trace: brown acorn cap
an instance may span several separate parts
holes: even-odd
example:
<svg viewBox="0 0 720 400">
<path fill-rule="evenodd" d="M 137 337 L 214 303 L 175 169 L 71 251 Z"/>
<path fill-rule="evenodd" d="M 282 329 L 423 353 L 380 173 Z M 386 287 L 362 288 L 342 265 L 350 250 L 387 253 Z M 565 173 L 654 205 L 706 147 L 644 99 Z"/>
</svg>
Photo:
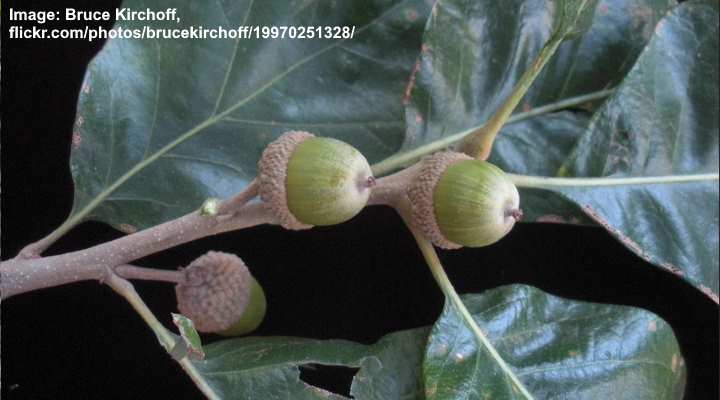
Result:
<svg viewBox="0 0 720 400">
<path fill-rule="evenodd" d="M 250 273 L 243 261 L 233 254 L 211 251 L 196 259 L 185 270 L 185 282 L 175 286 L 179 312 L 194 321 L 197 330 L 203 332 L 218 332 L 226 330 L 241 318 L 250 301 L 251 277 Z"/>
<path fill-rule="evenodd" d="M 287 203 L 286 183 L 288 162 L 299 144 L 308 139 L 314 137 L 311 133 L 302 131 L 289 131 L 284 133 L 277 139 L 269 144 L 264 151 L 258 163 L 258 180 L 260 197 L 267 208 L 274 214 L 281 226 L 287 229 L 294 230 L 308 229 L 313 226 L 301 222 L 290 213 Z"/>
<path fill-rule="evenodd" d="M 439 181 L 448 167 L 458 161 L 473 158 L 463 153 L 448 151 L 442 151 L 424 158 L 417 174 L 408 188 L 407 193 L 412 209 L 413 223 L 434 245 L 446 249 L 456 249 L 462 246 L 446 239 L 441 232 L 437 222 L 434 205 L 434 194 Z"/>
</svg>

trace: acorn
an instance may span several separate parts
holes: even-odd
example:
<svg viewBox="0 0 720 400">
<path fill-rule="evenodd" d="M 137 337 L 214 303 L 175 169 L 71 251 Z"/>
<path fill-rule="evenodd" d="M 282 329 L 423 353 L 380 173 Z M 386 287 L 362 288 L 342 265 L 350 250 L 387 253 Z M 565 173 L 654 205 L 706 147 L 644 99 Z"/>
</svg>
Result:
<svg viewBox="0 0 720 400">
<path fill-rule="evenodd" d="M 367 203 L 372 187 L 375 183 L 369 164 L 363 155 L 352 146 L 336 139 L 315 136 L 307 132 L 299 131 L 290 131 L 285 133 L 266 147 L 258 164 L 258 174 L 259 192 L 261 199 L 283 227 L 294 230 L 306 229 L 316 225 L 320 226 L 337 224 L 348 220 L 360 212 Z"/>
<path fill-rule="evenodd" d="M 472 158 L 462 153 L 447 151 L 425 157 L 417 174 L 408 188 L 407 195 L 411 205 L 413 222 L 434 245 L 447 249 L 455 249 L 463 246 L 474 247 L 486 246 L 496 242 L 507 234 L 522 216 L 522 212 L 519 207 L 519 193 L 514 184 L 501 169 L 488 162 Z"/>
<path fill-rule="evenodd" d="M 212 333 L 229 336 L 245 334 L 257 328 L 264 318 L 266 307 L 266 298 L 262 288 L 250 273 L 244 262 L 237 256 L 227 253 L 210 251 L 192 262 L 184 271 L 185 281 L 175 286 L 179 312 L 194 321 L 196 329 L 201 332 Z"/>
</svg>

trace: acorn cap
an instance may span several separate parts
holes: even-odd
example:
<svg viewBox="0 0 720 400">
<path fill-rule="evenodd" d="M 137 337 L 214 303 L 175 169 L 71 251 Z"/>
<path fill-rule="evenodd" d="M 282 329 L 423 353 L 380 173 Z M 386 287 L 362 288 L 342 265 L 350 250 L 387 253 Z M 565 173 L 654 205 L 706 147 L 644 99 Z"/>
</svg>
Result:
<svg viewBox="0 0 720 400">
<path fill-rule="evenodd" d="M 241 319 L 250 301 L 253 278 L 243 261 L 233 254 L 211 251 L 196 259 L 185 270 L 185 282 L 176 285 L 176 293 L 179 311 L 193 321 L 197 330 L 203 332 L 218 332 L 226 330 Z"/>
<path fill-rule="evenodd" d="M 472 159 L 471 157 L 463 153 L 444 151 L 423 158 L 420 168 L 407 191 L 407 195 L 410 201 L 412 208 L 413 221 L 417 228 L 436 246 L 447 249 L 456 249 L 463 246 L 446 239 L 439 227 L 437 221 L 434 202 L 434 195 L 440 179 L 448 167 L 458 161 Z"/>
<path fill-rule="evenodd" d="M 269 144 L 264 151 L 258 163 L 258 181 L 260 189 L 260 197 L 267 208 L 275 215 L 280 225 L 287 229 L 294 230 L 311 229 L 312 225 L 302 223 L 289 211 L 287 200 L 286 182 L 287 176 L 287 165 L 292 155 L 300 143 L 315 136 L 310 133 L 302 131 L 287 131 L 277 139 Z"/>
</svg>

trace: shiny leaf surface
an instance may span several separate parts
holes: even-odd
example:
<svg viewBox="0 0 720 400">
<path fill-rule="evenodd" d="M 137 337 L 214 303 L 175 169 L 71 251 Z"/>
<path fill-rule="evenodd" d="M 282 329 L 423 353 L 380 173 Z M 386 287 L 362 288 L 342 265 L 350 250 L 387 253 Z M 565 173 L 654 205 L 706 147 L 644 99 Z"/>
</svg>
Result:
<svg viewBox="0 0 720 400">
<path fill-rule="evenodd" d="M 109 40 L 89 67 L 81 92 L 74 137 L 71 165 L 75 186 L 75 200 L 70 224 L 86 218 L 100 219 L 128 232 L 150 226 L 198 208 L 207 197 L 227 197 L 241 190 L 255 174 L 257 161 L 264 146 L 285 130 L 300 129 L 345 140 L 360 149 L 373 162 L 397 151 L 403 139 L 403 108 L 399 100 L 420 44 L 420 37 L 429 7 L 423 0 L 319 2 L 253 1 L 153 1 L 126 0 L 123 7 L 157 9 L 176 8 L 182 22 L 142 21 L 121 21 L 116 25 L 123 28 L 213 26 L 313 26 L 319 24 L 355 27 L 353 39 L 166 39 L 150 40 L 128 39 Z"/>
<path fill-rule="evenodd" d="M 300 366 L 310 368 L 317 364 L 358 368 L 349 393 L 356 399 L 421 399 L 421 377 L 422 348 L 427 337 L 427 328 L 389 334 L 373 345 L 368 346 L 341 340 L 319 340 L 283 337 L 258 337 L 227 340 L 206 346 L 206 360 L 194 363 L 200 372 L 214 390 L 224 398 L 301 399 L 340 399 L 345 397 L 311 385 L 301 380 Z"/>
<path fill-rule="evenodd" d="M 559 0 L 554 2 L 554 30 L 553 34 L 558 35 L 564 39 L 579 35 L 587 31 L 592 24 L 595 10 L 599 0 Z"/>
<path fill-rule="evenodd" d="M 666 176 L 667 180 L 650 185 L 616 182 L 594 185 L 569 183 L 540 190 L 522 190 L 522 205 L 528 221 L 584 223 L 598 223 L 642 258 L 686 279 L 718 303 L 718 209 L 712 205 L 718 204 L 717 177 L 686 183 L 672 183 L 679 175 L 718 173 L 718 34 L 717 5 L 710 2 L 685 2 L 656 23 L 672 2 L 599 2 L 592 27 L 583 35 L 562 45 L 546 70 L 540 74 L 525 100 L 527 109 L 556 100 L 565 93 L 577 94 L 613 85 L 618 86 L 614 94 L 589 118 L 585 110 L 547 115 L 505 126 L 489 159 L 509 172 L 541 176 L 634 178 Z M 492 3 L 465 8 L 462 2 L 440 2 L 437 13 L 424 38 L 425 45 L 408 114 L 409 132 L 405 145 L 411 147 L 479 125 L 490 115 L 528 65 L 546 33 L 533 36 L 525 32 L 532 27 L 550 26 L 546 2 L 530 3 L 520 9 Z M 512 20 L 507 13 L 524 22 L 512 44 L 483 51 L 487 38 L 503 38 L 503 26 L 488 23 L 496 18 Z M 496 48 L 514 49 L 503 58 L 495 52 Z M 645 41 L 649 44 L 637 56 Z M 450 60 L 467 60 L 451 64 Z"/>
<path fill-rule="evenodd" d="M 546 294 L 529 286 L 513 285 L 492 290 L 482 295 L 467 295 L 462 298 L 478 324 L 527 389 L 538 399 L 658 399 L 662 398 L 681 399 L 684 389 L 685 371 L 679 349 L 669 325 L 648 312 L 628 307 L 570 301 Z M 518 399 L 524 398 L 513 390 L 506 377 L 477 341 L 453 305 L 447 302 L 441 317 L 433 327 L 425 354 L 424 371 L 427 399 L 485 399 L 489 398 Z"/>
<path fill-rule="evenodd" d="M 719 133 L 718 120 L 718 4 L 703 2 L 688 2 L 682 4 L 660 23 L 652 40 L 617 91 L 595 115 L 570 156 L 559 170 L 561 176 L 609 177 L 611 182 L 621 183 L 624 177 L 665 177 L 661 183 L 553 187 L 549 189 L 571 201 L 630 249 L 646 260 L 684 278 L 717 302 L 719 277 L 718 206 Z M 711 174 L 715 176 L 693 182 L 676 183 L 672 181 L 688 174 Z"/>
<path fill-rule="evenodd" d="M 671 329 L 665 322 L 647 311 L 623 306 L 583 303 L 554 297 L 529 286 L 513 285 L 491 290 L 483 294 L 463 296 L 465 303 L 497 347 L 518 370 L 520 376 L 537 398 L 593 398 L 610 392 L 627 399 L 680 398 L 684 386 L 685 368 Z M 389 334 L 373 345 L 365 345 L 339 340 L 319 340 L 281 337 L 260 337 L 226 340 L 205 346 L 206 360 L 194 362 L 201 374 L 218 394 L 233 398 L 294 399 L 345 398 L 303 382 L 299 370 L 317 364 L 359 368 L 349 391 L 354 399 L 484 399 L 484 393 L 493 394 L 492 398 L 503 398 L 504 381 L 494 373 L 496 366 L 482 354 L 478 354 L 475 340 L 451 308 L 446 308 L 441 318 L 432 329 L 422 328 Z"/>
<path fill-rule="evenodd" d="M 452 0 L 437 2 L 423 38 L 423 50 L 406 96 L 408 133 L 402 150 L 407 150 L 452 134 L 482 125 L 504 101 L 552 34 L 562 14 L 555 11 L 555 3 L 571 9 L 583 1 L 553 2 L 541 0 L 518 0 L 498 2 L 471 2 Z M 652 33 L 656 23 L 675 2 L 670 0 L 602 0 L 596 5 L 594 17 L 587 32 L 563 43 L 535 81 L 521 104 L 524 110 L 613 86 L 624 77 Z M 592 4 L 588 3 L 586 11 L 592 10 Z M 502 132 L 497 140 L 504 140 Z"/>
<path fill-rule="evenodd" d="M 520 174 L 547 176 L 555 175 L 566 159 L 569 153 L 588 125 L 591 117 L 590 113 L 585 111 L 562 111 L 536 117 L 507 125 L 503 129 L 502 135 L 498 138 L 489 161 L 506 171 L 511 171 Z M 592 220 L 583 213 L 582 209 L 573 202 L 552 192 L 536 190 L 521 190 L 521 206 L 524 212 L 523 221 L 530 222 L 593 224 Z"/>
</svg>

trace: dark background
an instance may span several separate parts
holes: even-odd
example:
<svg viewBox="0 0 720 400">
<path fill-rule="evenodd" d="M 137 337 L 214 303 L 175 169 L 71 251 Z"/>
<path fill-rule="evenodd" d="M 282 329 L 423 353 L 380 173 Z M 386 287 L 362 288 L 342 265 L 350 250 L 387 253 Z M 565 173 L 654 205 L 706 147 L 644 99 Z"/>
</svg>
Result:
<svg viewBox="0 0 720 400">
<path fill-rule="evenodd" d="M 370 344 L 388 332 L 431 324 L 441 311 L 442 297 L 410 235 L 391 209 L 371 206 L 347 224 L 297 233 L 265 226 L 203 239 L 142 260 L 139 264 L 168 268 L 184 265 L 210 249 L 234 252 L 246 261 L 268 295 L 268 315 L 256 334 L 350 339 Z M 152 333 L 121 298 L 97 282 L 85 282 L 17 296 L 2 303 L 2 396 L 7 399 L 106 398 L 138 399 L 158 396 L 162 398 L 200 398 L 200 394 L 180 369 L 158 345 Z M 688 366 L 687 399 L 718 398 L 718 308 L 705 296 L 681 280 L 639 259 L 600 229 L 546 224 L 520 224 L 499 244 L 484 249 L 441 252 L 440 256 L 459 292 L 478 292 L 508 283 L 528 283 L 550 293 L 574 299 L 639 306 L 655 313 L 673 325 Z M 68 167 L 71 133 L 79 87 L 87 64 L 103 43 L 99 42 L 47 40 L 7 40 L 7 11 L 10 6 L 27 10 L 63 9 L 66 5 L 82 9 L 114 9 L 121 1 L 2 1 L 2 258 L 13 257 L 23 246 L 46 235 L 64 220 L 72 205 L 72 182 Z M 86 247 L 121 236 L 116 231 L 101 223 L 85 223 L 74 229 L 47 252 L 54 255 Z M 169 313 L 176 310 L 172 286 L 159 283 L 137 283 L 138 289 L 157 315 L 169 326 Z M 353 371 L 323 368 L 303 371 L 304 380 L 346 394 Z"/>
</svg>

